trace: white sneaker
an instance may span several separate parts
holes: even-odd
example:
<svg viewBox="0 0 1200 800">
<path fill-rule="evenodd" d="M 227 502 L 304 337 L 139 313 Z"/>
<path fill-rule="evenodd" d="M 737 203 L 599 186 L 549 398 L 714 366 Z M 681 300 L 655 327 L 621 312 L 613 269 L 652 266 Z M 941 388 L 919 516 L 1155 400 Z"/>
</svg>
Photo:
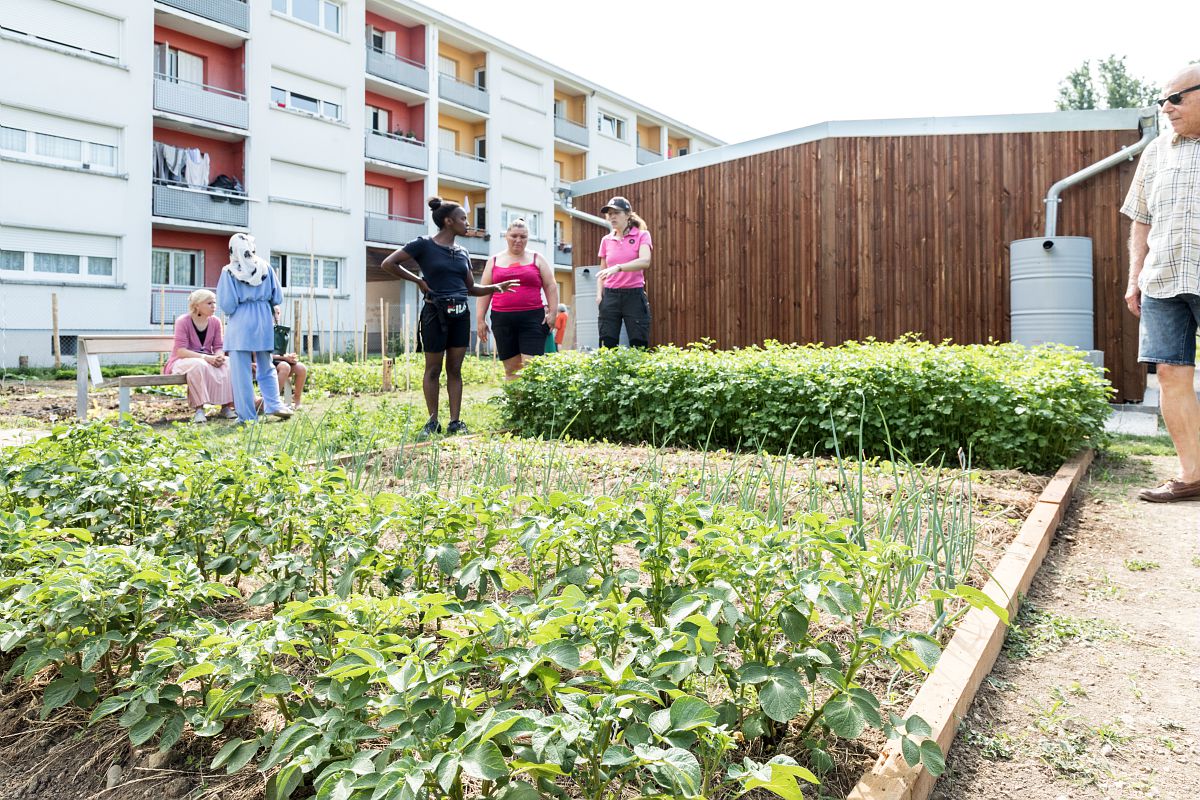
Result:
<svg viewBox="0 0 1200 800">
<path fill-rule="evenodd" d="M 196 424 L 202 424 L 207 422 L 207 418 L 202 407 L 196 409 L 192 422 Z"/>
<path fill-rule="evenodd" d="M 278 410 L 270 412 L 272 416 L 274 416 L 284 420 L 292 418 L 294 412 L 290 406 L 284 405 Z"/>
</svg>

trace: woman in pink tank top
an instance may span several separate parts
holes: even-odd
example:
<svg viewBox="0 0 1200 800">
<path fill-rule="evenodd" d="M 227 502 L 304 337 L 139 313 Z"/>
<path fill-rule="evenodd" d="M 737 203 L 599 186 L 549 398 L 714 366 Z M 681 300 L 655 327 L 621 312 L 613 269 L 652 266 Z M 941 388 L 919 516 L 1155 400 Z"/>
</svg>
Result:
<svg viewBox="0 0 1200 800">
<path fill-rule="evenodd" d="M 507 381 L 516 378 L 529 358 L 544 354 L 547 334 L 554 321 L 558 304 L 558 291 L 551 265 L 541 254 L 527 250 L 529 230 L 525 219 L 517 218 L 510 223 L 505 235 L 507 250 L 489 259 L 482 275 L 482 282 L 515 280 L 519 283 L 515 289 L 503 294 L 482 297 L 477 300 L 477 332 L 481 342 L 486 342 L 489 334 L 488 315 L 491 310 L 491 333 L 495 337 L 497 356 L 503 363 Z"/>
</svg>

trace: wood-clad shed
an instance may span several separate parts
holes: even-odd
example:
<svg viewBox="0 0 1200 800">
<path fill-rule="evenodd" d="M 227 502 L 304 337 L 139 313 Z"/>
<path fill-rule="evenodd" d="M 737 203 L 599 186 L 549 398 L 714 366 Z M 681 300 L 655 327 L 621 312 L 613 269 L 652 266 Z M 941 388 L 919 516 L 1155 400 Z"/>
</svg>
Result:
<svg viewBox="0 0 1200 800">
<path fill-rule="evenodd" d="M 834 343 L 871 337 L 887 340 L 915 331 L 930 340 L 975 343 L 1009 339 L 1009 245 L 1012 240 L 1041 236 L 1045 221 L 1043 198 L 1051 184 L 1139 140 L 1139 110 L 1102 111 L 827 123 L 574 183 L 573 206 L 594 215 L 612 195 L 624 195 L 647 221 L 655 243 L 654 264 L 646 279 L 654 319 L 651 342 L 683 344 L 708 338 L 725 348 L 767 341 Z M 1137 321 L 1125 308 L 1128 220 L 1118 213 L 1136 166 L 1132 159 L 1064 192 L 1059 212 L 1058 235 L 1091 237 L 1094 250 L 1095 341 L 1120 399 L 1141 400 L 1145 383 L 1144 369 L 1136 363 Z M 593 260 L 604 229 L 575 221 L 576 267 Z"/>
</svg>

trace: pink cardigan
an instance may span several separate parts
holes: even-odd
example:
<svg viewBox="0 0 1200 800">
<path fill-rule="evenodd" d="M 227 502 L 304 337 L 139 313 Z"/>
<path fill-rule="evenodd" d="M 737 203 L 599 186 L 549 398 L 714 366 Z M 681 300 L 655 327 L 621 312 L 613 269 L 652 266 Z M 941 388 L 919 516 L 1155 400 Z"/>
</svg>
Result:
<svg viewBox="0 0 1200 800">
<path fill-rule="evenodd" d="M 209 318 L 205 342 L 201 344 L 189 314 L 183 314 L 176 319 L 174 326 L 174 340 L 172 352 L 163 369 L 163 374 L 170 374 L 173 365 L 178 359 L 175 355 L 175 351 L 182 347 L 191 351 L 209 354 L 223 352 L 223 340 L 222 325 L 220 319 L 215 316 Z"/>
</svg>

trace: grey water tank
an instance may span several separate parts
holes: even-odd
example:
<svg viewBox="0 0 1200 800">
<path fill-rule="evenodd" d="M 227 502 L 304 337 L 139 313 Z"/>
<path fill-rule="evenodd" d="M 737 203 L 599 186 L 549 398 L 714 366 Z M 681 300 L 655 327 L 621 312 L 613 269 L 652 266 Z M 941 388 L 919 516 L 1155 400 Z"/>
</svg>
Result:
<svg viewBox="0 0 1200 800">
<path fill-rule="evenodd" d="M 1012 241 L 1010 246 L 1011 262 L 1010 279 L 1011 341 L 1029 346 L 1051 342 L 1073 346 L 1086 351 L 1092 351 L 1094 337 L 1092 242 L 1089 237 L 1045 237 Z"/>
</svg>

